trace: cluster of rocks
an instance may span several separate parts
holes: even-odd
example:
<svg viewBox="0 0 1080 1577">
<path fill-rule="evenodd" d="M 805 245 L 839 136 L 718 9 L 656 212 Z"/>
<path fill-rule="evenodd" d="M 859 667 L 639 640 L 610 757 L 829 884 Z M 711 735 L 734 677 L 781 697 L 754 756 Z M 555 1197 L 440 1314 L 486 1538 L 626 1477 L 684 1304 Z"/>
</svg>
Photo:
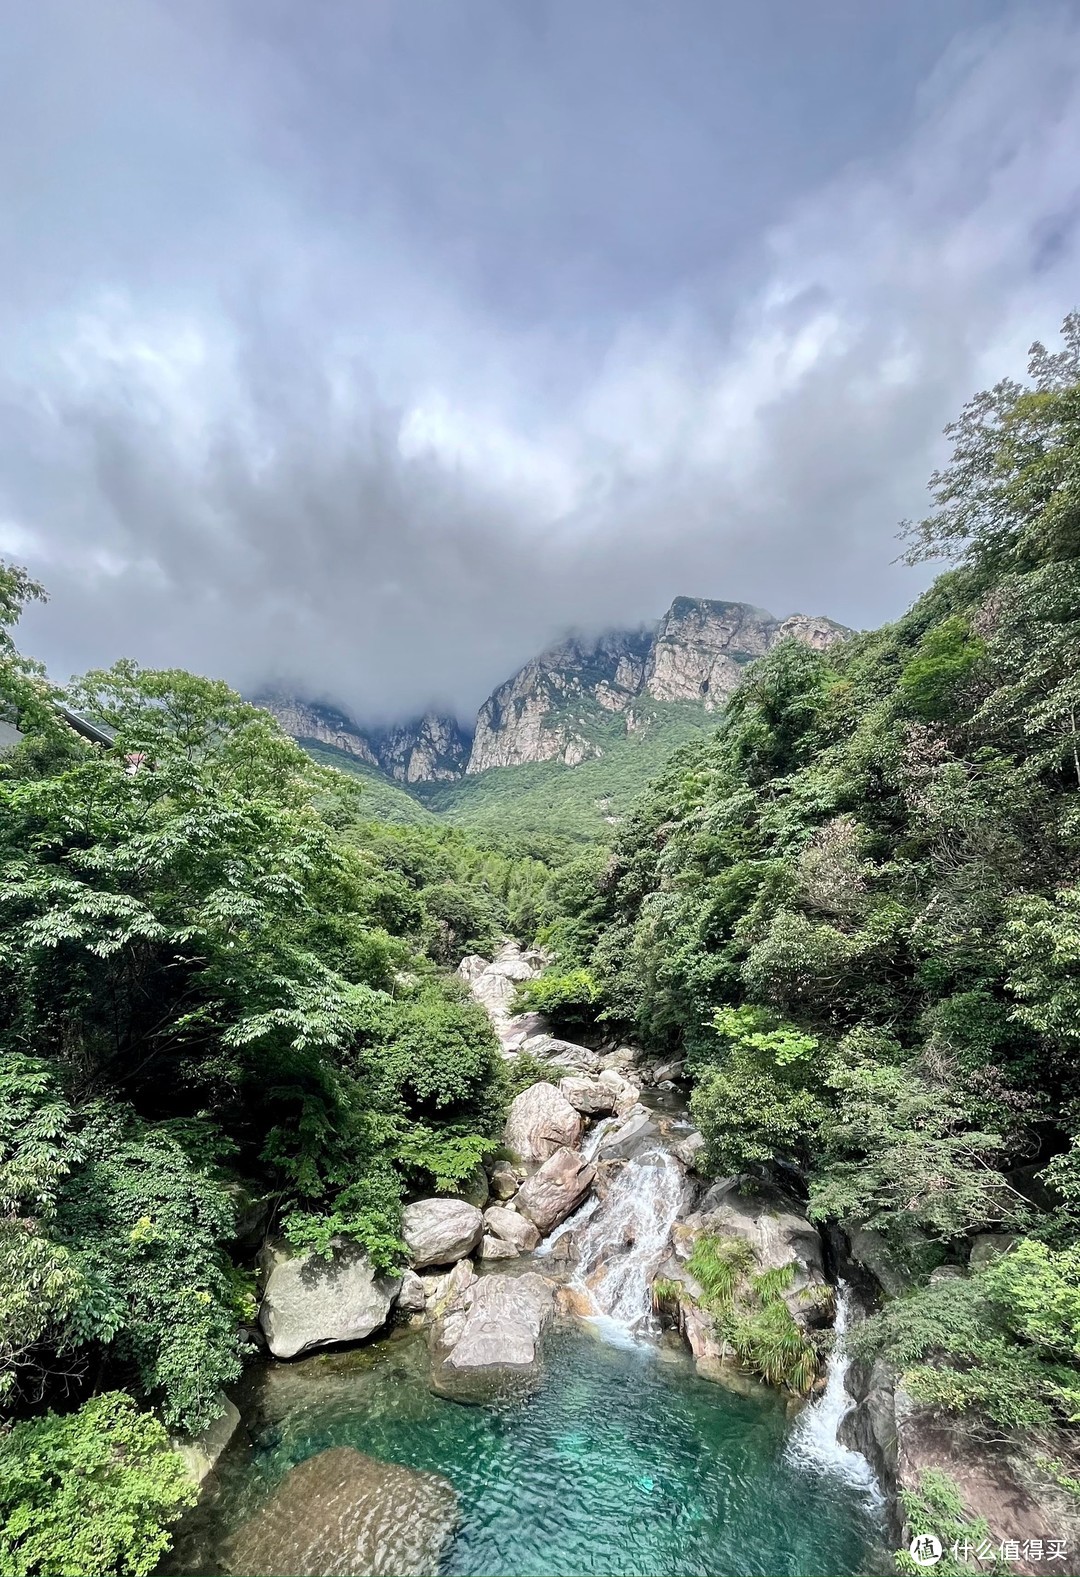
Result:
<svg viewBox="0 0 1080 1577">
<path fill-rule="evenodd" d="M 457 972 L 489 1015 L 505 1056 L 511 1060 L 524 1054 L 574 1076 L 592 1079 L 605 1078 L 619 1093 L 614 1110 L 627 1109 L 638 1101 L 642 1086 L 664 1087 L 678 1080 L 685 1070 L 682 1060 L 648 1057 L 640 1048 L 612 1043 L 593 1048 L 553 1036 L 548 1020 L 539 1012 L 514 1013 L 513 1009 L 519 986 L 539 975 L 548 960 L 538 949 L 523 949 L 518 942 L 508 941 L 490 961 L 478 955 L 468 955 L 460 964 Z"/>
</svg>

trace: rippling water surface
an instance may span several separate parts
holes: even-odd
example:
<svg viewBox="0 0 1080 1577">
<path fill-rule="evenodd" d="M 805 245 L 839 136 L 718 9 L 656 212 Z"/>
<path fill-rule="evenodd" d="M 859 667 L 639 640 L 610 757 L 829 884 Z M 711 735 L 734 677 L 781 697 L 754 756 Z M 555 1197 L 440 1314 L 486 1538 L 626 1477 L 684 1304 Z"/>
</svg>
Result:
<svg viewBox="0 0 1080 1577">
<path fill-rule="evenodd" d="M 427 1389 L 427 1355 L 424 1340 L 409 1334 L 367 1350 L 261 1369 L 250 1377 L 246 1409 L 252 1448 L 229 1452 L 217 1500 L 198 1512 L 171 1564 L 172 1571 L 208 1574 L 225 1570 L 222 1553 L 230 1532 L 251 1517 L 291 1467 L 330 1447 L 347 1445 L 391 1463 L 434 1471 L 454 1483 L 461 1518 L 440 1570 L 465 1577 L 567 1577 L 604 1574 L 614 1577 L 787 1577 L 836 1577 L 879 1569 L 879 1507 L 861 1487 L 784 1453 L 791 1426 L 782 1400 L 766 1391 L 743 1397 L 698 1377 L 682 1354 L 607 1342 L 574 1328 L 550 1335 L 543 1383 L 532 1395 L 474 1408 L 436 1398 Z"/>
</svg>

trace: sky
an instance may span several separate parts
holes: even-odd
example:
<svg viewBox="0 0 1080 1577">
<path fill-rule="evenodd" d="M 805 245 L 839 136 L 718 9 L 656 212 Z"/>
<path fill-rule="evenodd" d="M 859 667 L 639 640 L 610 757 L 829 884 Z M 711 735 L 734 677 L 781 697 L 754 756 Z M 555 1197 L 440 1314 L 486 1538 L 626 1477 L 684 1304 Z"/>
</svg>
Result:
<svg viewBox="0 0 1080 1577">
<path fill-rule="evenodd" d="M 0 555 L 25 564 L 49 587 L 50 603 L 26 613 L 19 640 L 59 678 L 125 656 L 225 677 L 249 694 L 272 687 L 341 706 L 365 723 L 408 717 L 434 705 L 468 719 L 492 687 L 563 632 L 635 625 L 660 615 L 676 595 L 716 597 L 868 627 L 902 613 L 930 574 L 898 564 L 897 523 L 928 510 L 927 477 L 948 453 L 941 429 L 975 390 L 1023 370 L 1032 339 L 1049 340 L 1080 297 L 1080 6 L 1051 0 L 916 0 L 877 6 L 856 0 L 315 0 L 0 0 Z"/>
</svg>

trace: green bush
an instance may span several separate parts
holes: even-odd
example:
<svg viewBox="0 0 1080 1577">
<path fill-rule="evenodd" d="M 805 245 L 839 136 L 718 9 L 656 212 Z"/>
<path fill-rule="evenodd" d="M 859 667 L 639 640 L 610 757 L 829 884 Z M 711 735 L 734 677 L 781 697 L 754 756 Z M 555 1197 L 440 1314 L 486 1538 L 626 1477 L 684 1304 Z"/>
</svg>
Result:
<svg viewBox="0 0 1080 1577">
<path fill-rule="evenodd" d="M 580 1029 L 595 1020 L 599 991 L 595 978 L 588 969 L 578 968 L 562 973 L 547 971 L 536 979 L 523 982 L 518 988 L 514 1005 L 517 1012 L 536 1011 L 547 1016 L 556 1030 Z"/>
<path fill-rule="evenodd" d="M 169 1545 L 169 1527 L 198 1496 L 180 1456 L 171 1450 L 164 1427 L 120 1392 L 92 1397 L 78 1412 L 62 1416 L 52 1413 L 19 1423 L 0 1439 L 0 1577 L 148 1577 Z"/>
</svg>

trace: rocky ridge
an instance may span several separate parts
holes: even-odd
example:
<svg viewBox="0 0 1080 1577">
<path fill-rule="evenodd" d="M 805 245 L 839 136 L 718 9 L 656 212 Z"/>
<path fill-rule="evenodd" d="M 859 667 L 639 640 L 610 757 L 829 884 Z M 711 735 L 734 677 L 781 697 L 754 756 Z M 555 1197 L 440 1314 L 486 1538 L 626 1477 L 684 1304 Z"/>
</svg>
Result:
<svg viewBox="0 0 1080 1577">
<path fill-rule="evenodd" d="M 432 712 L 417 720 L 377 729 L 364 728 L 336 709 L 286 696 L 266 695 L 259 701 L 295 739 L 326 745 L 352 755 L 404 785 L 451 781 L 494 768 L 557 760 L 571 767 L 604 753 L 605 741 L 648 728 L 658 707 L 688 703 L 708 714 L 722 707 L 741 682 L 748 665 L 787 638 L 797 639 L 815 650 L 825 650 L 851 633 L 827 617 L 796 614 L 783 620 L 745 603 L 678 597 L 659 623 L 608 632 L 592 639 L 572 636 L 546 649 L 495 690 L 481 706 L 471 735 L 452 718 Z"/>
</svg>

